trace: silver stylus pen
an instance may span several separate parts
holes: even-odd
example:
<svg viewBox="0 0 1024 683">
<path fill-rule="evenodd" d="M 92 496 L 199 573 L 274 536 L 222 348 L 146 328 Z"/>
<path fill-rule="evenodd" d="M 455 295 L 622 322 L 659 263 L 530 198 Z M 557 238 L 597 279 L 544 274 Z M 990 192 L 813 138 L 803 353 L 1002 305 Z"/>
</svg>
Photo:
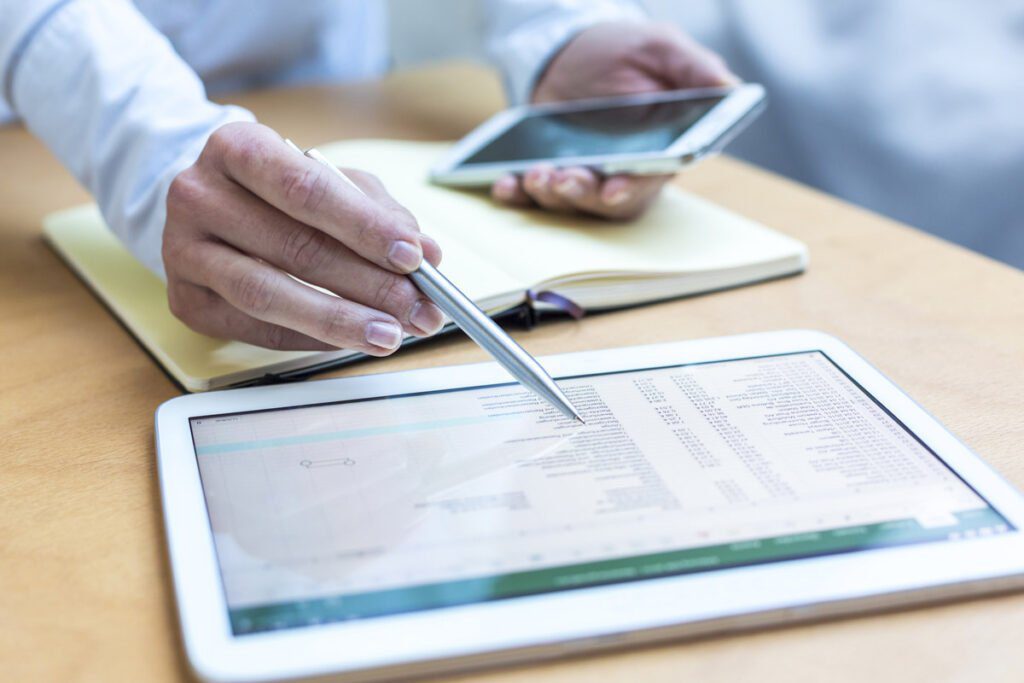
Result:
<svg viewBox="0 0 1024 683">
<path fill-rule="evenodd" d="M 427 260 L 423 259 L 419 268 L 408 274 L 416 286 L 445 313 L 476 343 L 485 350 L 517 380 L 553 405 L 565 416 L 583 422 L 582 418 L 555 382 L 540 364 Z M 356 184 L 313 147 L 304 152 L 291 141 L 286 139 L 286 143 L 299 152 L 326 166 L 352 187 L 363 194 Z"/>
</svg>

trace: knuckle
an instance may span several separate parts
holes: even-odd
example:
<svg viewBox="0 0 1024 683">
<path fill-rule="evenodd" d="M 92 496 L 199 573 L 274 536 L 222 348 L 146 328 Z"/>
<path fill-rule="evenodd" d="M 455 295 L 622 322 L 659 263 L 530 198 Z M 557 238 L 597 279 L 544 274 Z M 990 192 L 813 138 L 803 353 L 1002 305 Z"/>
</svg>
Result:
<svg viewBox="0 0 1024 683">
<path fill-rule="evenodd" d="M 281 326 L 275 325 L 271 325 L 267 328 L 262 341 L 262 345 L 267 348 L 274 350 L 283 350 L 290 347 L 289 341 L 290 335 L 288 330 Z"/>
<path fill-rule="evenodd" d="M 200 157 L 200 161 L 205 161 L 210 157 L 222 157 L 227 150 L 229 145 L 229 140 L 232 136 L 230 125 L 222 126 L 211 133 L 207 140 Z"/>
<path fill-rule="evenodd" d="M 185 282 L 197 281 L 200 279 L 204 257 L 204 251 L 209 244 L 188 234 L 179 234 L 180 231 L 170 230 L 165 230 L 162 245 L 161 255 L 168 275 L 168 279 L 178 278 Z"/>
<path fill-rule="evenodd" d="M 343 346 L 355 346 L 357 341 L 354 337 L 353 331 L 356 325 L 356 319 L 342 302 L 338 302 L 331 306 L 327 314 L 321 318 L 319 334 L 321 339 Z"/>
<path fill-rule="evenodd" d="M 162 239 L 161 248 L 161 255 L 169 275 L 174 274 L 182 276 L 187 280 L 192 279 L 187 276 L 201 263 L 203 253 L 206 243 L 191 232 L 185 224 L 169 223 L 165 228 Z"/>
<path fill-rule="evenodd" d="M 184 252 L 182 241 L 165 228 L 162 241 L 161 256 L 166 267 L 177 263 L 182 260 L 182 256 Z M 172 270 L 169 266 L 166 270 Z"/>
<path fill-rule="evenodd" d="M 168 290 L 168 306 L 171 313 L 178 319 L 184 321 L 186 313 L 187 307 L 185 307 L 180 294 L 176 288 L 170 287 Z"/>
<path fill-rule="evenodd" d="M 375 211 L 368 211 L 359 218 L 357 228 L 354 237 L 355 243 L 365 248 L 379 242 L 381 237 L 386 234 L 388 230 L 385 222 L 379 212 Z"/>
<path fill-rule="evenodd" d="M 250 168 L 258 166 L 262 158 L 262 146 L 259 141 L 249 138 L 241 138 L 232 142 L 227 149 L 225 157 L 231 160 L 231 166 L 241 168 Z"/>
<path fill-rule="evenodd" d="M 329 185 L 329 180 L 324 169 L 319 168 L 295 168 L 287 170 L 284 174 L 283 183 L 286 202 L 292 206 L 297 206 L 314 213 L 326 197 Z"/>
<path fill-rule="evenodd" d="M 259 315 L 264 313 L 270 309 L 276 295 L 276 286 L 273 277 L 268 273 L 258 270 L 251 270 L 241 275 L 236 284 L 236 291 L 239 307 L 254 314 Z"/>
<path fill-rule="evenodd" d="M 249 134 L 243 134 L 239 131 L 226 137 L 221 155 L 229 168 L 257 168 L 263 165 L 268 155 L 264 141 L 257 136 Z"/>
<path fill-rule="evenodd" d="M 374 297 L 374 307 L 392 312 L 405 310 L 411 305 L 414 298 L 411 286 L 406 288 L 407 280 L 388 274 L 380 283 Z"/>
<path fill-rule="evenodd" d="M 330 238 L 323 232 L 303 225 L 293 229 L 286 238 L 282 251 L 282 255 L 286 262 L 299 273 L 310 273 L 319 270 L 330 254 Z"/>
<path fill-rule="evenodd" d="M 396 240 L 415 242 L 419 230 L 415 220 L 410 213 L 404 210 L 391 210 L 381 207 L 377 207 L 366 213 L 360 221 L 355 237 L 356 243 L 362 246 L 364 250 L 375 251 L 380 251 L 381 258 L 386 259 L 386 251 L 391 243 Z"/>
<path fill-rule="evenodd" d="M 187 324 L 191 321 L 194 309 L 189 298 L 184 292 L 182 287 L 173 285 L 168 288 L 168 306 L 171 313 L 178 319 Z"/>
<path fill-rule="evenodd" d="M 217 128 L 208 138 L 201 157 L 212 157 L 216 159 L 224 158 L 235 148 L 239 140 L 247 137 L 247 129 L 252 125 L 242 122 L 232 122 Z"/>
<path fill-rule="evenodd" d="M 176 215 L 201 202 L 205 196 L 205 188 L 193 169 L 189 168 L 177 174 L 169 186 L 166 203 L 169 216 Z"/>
</svg>

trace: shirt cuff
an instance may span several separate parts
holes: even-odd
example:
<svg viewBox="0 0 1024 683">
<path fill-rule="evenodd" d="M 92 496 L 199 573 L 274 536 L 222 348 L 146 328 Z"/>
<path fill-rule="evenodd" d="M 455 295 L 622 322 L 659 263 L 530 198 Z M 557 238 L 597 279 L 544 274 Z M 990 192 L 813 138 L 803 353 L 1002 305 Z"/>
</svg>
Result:
<svg viewBox="0 0 1024 683">
<path fill-rule="evenodd" d="M 252 113 L 236 107 L 225 107 L 209 102 L 200 79 L 176 53 L 165 37 L 153 28 L 128 0 L 73 0 L 56 7 L 34 31 L 11 75 L 11 106 L 29 128 L 94 196 L 108 225 L 135 256 L 159 276 L 164 277 L 161 253 L 167 191 L 173 178 L 197 158 L 211 132 L 231 121 L 253 121 Z"/>
</svg>

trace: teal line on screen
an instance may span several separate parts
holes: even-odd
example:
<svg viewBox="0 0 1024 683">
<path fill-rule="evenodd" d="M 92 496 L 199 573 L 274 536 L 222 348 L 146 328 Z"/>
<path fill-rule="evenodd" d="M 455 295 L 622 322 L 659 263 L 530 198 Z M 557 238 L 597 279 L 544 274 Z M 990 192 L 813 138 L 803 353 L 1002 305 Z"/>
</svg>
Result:
<svg viewBox="0 0 1024 683">
<path fill-rule="evenodd" d="M 210 455 L 235 452 L 348 439 L 380 435 L 432 430 L 480 424 L 504 417 L 518 417 L 515 415 L 481 416 L 445 419 L 403 424 L 361 428 L 321 433 L 203 445 L 196 448 L 197 455 Z"/>
</svg>

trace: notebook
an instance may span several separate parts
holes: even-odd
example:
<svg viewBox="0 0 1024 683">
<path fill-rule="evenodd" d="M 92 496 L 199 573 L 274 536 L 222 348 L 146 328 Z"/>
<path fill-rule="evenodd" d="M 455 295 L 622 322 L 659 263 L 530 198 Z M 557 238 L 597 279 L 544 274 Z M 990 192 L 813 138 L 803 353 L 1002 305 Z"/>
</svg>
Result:
<svg viewBox="0 0 1024 683">
<path fill-rule="evenodd" d="M 440 242 L 445 256 L 440 269 L 491 316 L 556 307 L 592 311 L 636 305 L 742 285 L 802 272 L 808 261 L 807 249 L 802 243 L 670 185 L 639 220 L 624 223 L 496 206 L 485 193 L 451 189 L 429 184 L 427 171 L 449 143 L 380 140 L 354 140 L 332 143 L 318 149 L 337 166 L 365 169 L 379 176 L 392 194 L 416 215 L 422 229 Z M 44 233 L 49 243 L 183 389 L 191 392 L 299 377 L 366 356 L 354 351 L 312 352 L 273 351 L 234 341 L 215 339 L 193 332 L 168 312 L 165 284 L 133 258 L 106 227 L 95 205 L 87 205 L 52 214 L 44 219 Z"/>
</svg>

